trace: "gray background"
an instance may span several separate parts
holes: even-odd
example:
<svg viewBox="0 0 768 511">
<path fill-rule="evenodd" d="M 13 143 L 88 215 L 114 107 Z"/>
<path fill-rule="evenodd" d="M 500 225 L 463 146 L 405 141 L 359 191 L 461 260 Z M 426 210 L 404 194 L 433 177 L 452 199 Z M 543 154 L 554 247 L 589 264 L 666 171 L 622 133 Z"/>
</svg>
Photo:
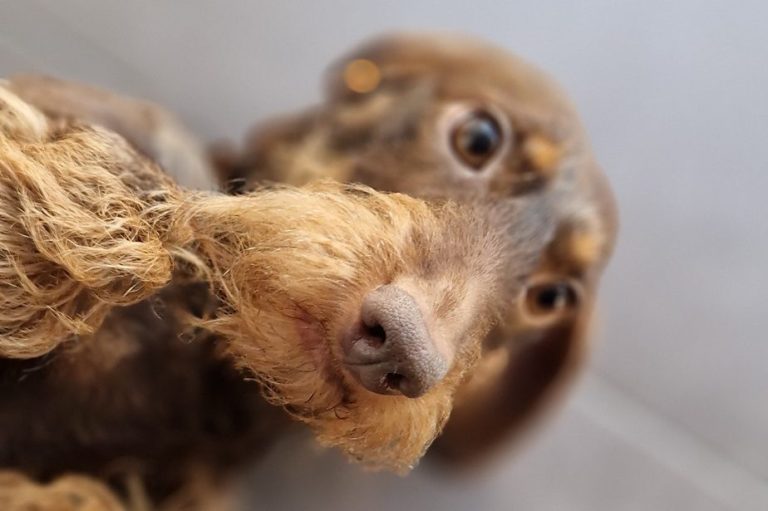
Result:
<svg viewBox="0 0 768 511">
<path fill-rule="evenodd" d="M 282 445 L 248 481 L 254 509 L 404 510 L 419 507 L 448 510 L 768 510 L 768 340 L 765 333 L 768 238 L 765 195 L 768 188 L 768 9 L 764 2 L 706 1 L 416 1 L 228 2 L 120 0 L 0 1 L 0 75 L 22 70 L 38 70 L 91 82 L 159 101 L 173 109 L 206 139 L 241 137 L 247 126 L 269 114 L 303 106 L 319 97 L 319 77 L 326 63 L 364 37 L 395 28 L 451 28 L 482 35 L 517 51 L 552 72 L 569 90 L 583 114 L 597 152 L 619 195 L 623 227 L 619 247 L 603 286 L 600 329 L 591 366 L 565 408 L 524 448 L 470 478 L 457 478 L 422 468 L 407 479 L 365 473 L 345 465 L 333 454 Z"/>
</svg>

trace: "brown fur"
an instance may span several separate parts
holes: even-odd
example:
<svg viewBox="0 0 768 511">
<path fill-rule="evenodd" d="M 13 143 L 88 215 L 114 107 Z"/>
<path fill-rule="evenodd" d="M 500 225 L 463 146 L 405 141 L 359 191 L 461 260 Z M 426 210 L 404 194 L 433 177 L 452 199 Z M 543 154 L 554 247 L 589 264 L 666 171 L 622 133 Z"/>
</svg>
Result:
<svg viewBox="0 0 768 511">
<path fill-rule="evenodd" d="M 63 476 L 48 485 L 40 485 L 31 481 L 20 474 L 13 472 L 0 472 L 0 508 L 6 511 L 124 511 L 125 509 L 116 496 L 103 484 L 91 478 L 79 476 Z"/>
<path fill-rule="evenodd" d="M 483 360 L 471 381 L 462 386 L 449 424 L 437 445 L 442 453 L 457 461 L 468 461 L 495 451 L 500 442 L 524 430 L 569 384 L 588 354 L 589 327 L 600 275 L 610 255 L 616 235 L 616 212 L 611 192 L 596 162 L 575 110 L 552 80 L 529 64 L 500 49 L 475 40 L 450 36 L 409 34 L 377 39 L 341 59 L 329 73 L 327 102 L 303 114 L 270 122 L 255 129 L 242 152 L 218 149 L 215 154 L 229 188 L 244 190 L 264 179 L 300 184 L 322 176 L 344 181 L 360 181 L 380 189 L 405 192 L 417 196 L 491 201 L 501 209 L 523 196 L 548 197 L 559 227 L 527 289 L 526 298 L 504 312 L 505 318 L 486 338 Z M 89 87 L 37 77 L 19 77 L 11 84 L 19 93 L 58 115 L 78 115 L 105 123 L 114 123 L 131 138 L 139 139 L 156 161 L 174 161 L 178 146 L 162 143 L 177 121 L 150 125 L 133 121 L 131 101 L 107 93 L 91 94 Z M 462 170 L 444 142 L 452 111 L 469 107 L 491 108 L 515 137 L 505 157 L 494 164 L 492 171 L 474 175 Z M 535 307 L 537 289 L 564 285 L 570 290 L 572 299 L 549 311 Z M 173 121 L 171 115 L 152 104 L 153 119 Z M 107 98 L 109 113 L 92 97 Z"/>
<path fill-rule="evenodd" d="M 441 430 L 450 412 L 453 393 L 478 356 L 480 341 L 505 305 L 512 303 L 551 231 L 547 217 L 533 203 L 513 208 L 420 201 L 403 195 L 378 193 L 366 187 L 321 183 L 300 188 L 276 187 L 237 197 L 186 192 L 110 131 L 66 121 L 48 119 L 5 88 L 0 90 L 0 185 L 4 199 L 0 211 L 0 280 L 4 298 L 0 324 L 0 432 L 0 464 L 44 479 L 73 470 L 109 478 L 110 465 L 130 459 L 130 473 L 147 474 L 147 491 L 154 497 L 172 494 L 201 466 L 219 473 L 258 446 L 258 392 L 312 428 L 321 443 L 338 448 L 370 466 L 402 471 L 411 467 Z M 422 397 L 382 396 L 361 389 L 340 363 L 339 341 L 354 324 L 365 293 L 390 282 L 409 290 L 432 313 L 434 332 L 456 346 L 458 355 L 448 377 Z M 228 434 L 206 421 L 218 417 L 233 421 L 237 434 Z M 43 498 L 49 487 L 33 487 Z"/>
<path fill-rule="evenodd" d="M 64 82 L 54 78 L 38 75 L 18 74 L 7 84 L 10 89 L 41 111 L 55 117 L 97 124 L 121 135 L 138 151 L 158 164 L 175 180 L 183 183 L 186 187 L 204 190 L 216 189 L 216 183 L 202 144 L 173 114 L 148 101 L 115 94 L 97 87 L 79 83 L 76 88 L 63 86 Z"/>
<path fill-rule="evenodd" d="M 219 147 L 215 154 L 230 190 L 246 190 L 263 179 L 299 184 L 321 177 L 364 183 L 376 189 L 473 202 L 481 201 L 512 208 L 520 197 L 547 197 L 557 224 L 557 234 L 546 249 L 539 268 L 528 282 L 528 297 L 505 311 L 504 319 L 485 340 L 485 355 L 490 361 L 475 375 L 484 384 L 465 384 L 448 425 L 438 444 L 443 454 L 459 461 L 469 461 L 494 451 L 502 441 L 520 431 L 568 385 L 587 354 L 588 327 L 597 292 L 599 278 L 612 251 L 616 234 L 616 210 L 611 192 L 593 154 L 576 111 L 558 86 L 544 73 L 500 48 L 470 38 L 442 35 L 403 34 L 376 39 L 345 56 L 329 71 L 326 102 L 300 115 L 278 119 L 255 128 L 240 153 Z M 499 156 L 481 171 L 467 170 L 448 147 L 451 126 L 463 112 L 478 108 L 492 113 L 503 126 L 506 143 Z M 559 307 L 544 311 L 535 306 L 537 290 L 565 285 L 572 298 Z M 349 84 L 350 76 L 362 70 L 369 74 Z M 357 82 L 367 85 L 362 92 Z"/>
</svg>

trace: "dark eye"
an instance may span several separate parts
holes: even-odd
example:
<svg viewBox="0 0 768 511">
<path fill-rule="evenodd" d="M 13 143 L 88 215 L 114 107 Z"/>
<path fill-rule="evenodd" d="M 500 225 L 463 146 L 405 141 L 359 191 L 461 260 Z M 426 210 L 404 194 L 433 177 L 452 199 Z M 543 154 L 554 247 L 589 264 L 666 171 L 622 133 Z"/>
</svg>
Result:
<svg viewBox="0 0 768 511">
<path fill-rule="evenodd" d="M 560 315 L 573 309 L 578 304 L 578 294 L 572 285 L 567 282 L 556 282 L 554 283 L 544 283 L 531 286 L 526 292 L 526 306 L 530 314 L 538 316 Z"/>
<path fill-rule="evenodd" d="M 486 112 L 482 111 L 475 111 L 464 117 L 457 123 L 451 134 L 451 146 L 453 150 L 463 163 L 475 170 L 481 169 L 494 155 L 498 150 L 502 141 L 502 130 L 495 118 Z"/>
</svg>

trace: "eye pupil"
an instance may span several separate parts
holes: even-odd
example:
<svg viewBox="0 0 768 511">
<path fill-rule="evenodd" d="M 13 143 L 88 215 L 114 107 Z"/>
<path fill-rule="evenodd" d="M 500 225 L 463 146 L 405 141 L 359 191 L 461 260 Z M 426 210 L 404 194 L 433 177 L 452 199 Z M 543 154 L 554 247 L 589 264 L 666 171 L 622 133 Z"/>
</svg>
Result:
<svg viewBox="0 0 768 511">
<path fill-rule="evenodd" d="M 501 130 L 499 124 L 489 114 L 482 112 L 475 112 L 461 122 L 454 131 L 452 143 L 454 150 L 463 162 L 474 169 L 480 169 L 496 152 L 501 142 Z"/>
<path fill-rule="evenodd" d="M 485 120 L 476 120 L 468 128 L 464 134 L 464 139 L 462 142 L 465 146 L 467 151 L 472 154 L 480 156 L 487 154 L 493 150 L 498 142 L 498 135 L 491 124 Z"/>
<path fill-rule="evenodd" d="M 554 312 L 564 311 L 575 306 L 578 299 L 576 292 L 568 283 L 554 283 L 550 284 L 543 284 L 535 286 L 529 289 L 528 294 L 528 301 L 530 310 L 535 313 L 542 314 L 550 314 Z"/>
<path fill-rule="evenodd" d="M 559 309 L 567 305 L 568 297 L 568 287 L 563 284 L 546 287 L 538 293 L 536 301 L 539 307 L 548 310 L 554 310 Z"/>
</svg>

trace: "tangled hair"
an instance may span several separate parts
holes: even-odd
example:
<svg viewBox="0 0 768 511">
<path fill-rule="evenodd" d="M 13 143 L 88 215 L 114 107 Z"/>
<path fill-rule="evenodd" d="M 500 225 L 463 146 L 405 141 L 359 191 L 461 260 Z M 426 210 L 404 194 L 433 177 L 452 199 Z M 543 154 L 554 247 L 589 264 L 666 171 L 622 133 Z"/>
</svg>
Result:
<svg viewBox="0 0 768 511">
<path fill-rule="evenodd" d="M 371 394 L 347 379 L 338 361 L 342 359 L 336 340 L 342 336 L 366 291 L 393 280 L 419 264 L 424 253 L 415 238 L 439 231 L 438 215 L 425 204 L 402 196 L 383 195 L 364 188 L 350 188 L 352 193 L 340 193 L 336 184 L 311 187 L 311 195 L 304 189 L 261 190 L 259 207 L 254 209 L 251 197 L 221 197 L 196 204 L 191 210 L 191 221 L 196 232 L 196 252 L 204 254 L 213 281 L 218 283 L 221 306 L 216 316 L 202 325 L 228 340 L 231 352 L 241 365 L 260 377 L 270 402 L 285 407 L 293 416 L 313 427 L 321 444 L 343 447 L 348 454 L 372 466 L 406 470 L 421 456 L 447 420 L 451 407 L 453 388 L 474 356 L 477 343 L 468 343 L 453 373 L 436 389 L 419 399 Z M 445 209 L 440 216 L 445 220 L 451 214 Z M 298 334 L 299 343 L 290 339 Z"/>
<path fill-rule="evenodd" d="M 3 199 L 0 214 L 0 356 L 22 358 L 35 357 L 48 352 L 73 335 L 92 334 L 112 306 L 134 303 L 150 296 L 169 282 L 173 267 L 172 256 L 167 249 L 170 232 L 164 223 L 171 210 L 155 195 L 136 193 L 142 188 L 158 188 L 172 194 L 173 186 L 147 162 L 138 161 L 121 138 L 109 132 L 94 128 L 51 124 L 43 115 L 0 87 L 0 195 Z"/>
<path fill-rule="evenodd" d="M 481 340 L 502 304 L 498 282 L 521 277 L 534 266 L 540 243 L 524 243 L 511 249 L 486 223 L 493 214 L 474 212 L 449 203 L 432 204 L 398 194 L 383 194 L 366 187 L 319 183 L 300 188 L 277 187 L 237 197 L 182 191 L 160 169 L 131 149 L 120 137 L 103 129 L 70 122 L 52 121 L 0 86 L 0 311 L 0 357 L 28 358 L 46 354 L 64 342 L 91 342 L 111 308 L 139 302 L 182 279 L 204 279 L 219 305 L 213 317 L 188 317 L 188 322 L 218 335 L 225 350 L 264 386 L 266 397 L 312 427 L 320 441 L 370 465 L 403 471 L 415 464 L 441 429 L 450 411 L 454 390 L 476 358 Z M 450 319 L 462 308 L 471 307 L 470 322 L 459 325 L 462 336 L 451 372 L 438 385 L 421 397 L 383 396 L 363 390 L 342 367 L 339 340 L 356 319 L 364 295 L 382 284 L 401 282 L 431 282 L 429 307 Z M 533 236 L 520 219 L 504 224 Z"/>
<path fill-rule="evenodd" d="M 17 472 L 7 471 L 0 471 L 0 509 L 7 511 L 51 510 L 60 511 L 122 511 L 126 509 L 112 492 L 102 483 L 92 478 L 72 475 L 63 476 L 46 485 L 37 484 Z"/>
</svg>

